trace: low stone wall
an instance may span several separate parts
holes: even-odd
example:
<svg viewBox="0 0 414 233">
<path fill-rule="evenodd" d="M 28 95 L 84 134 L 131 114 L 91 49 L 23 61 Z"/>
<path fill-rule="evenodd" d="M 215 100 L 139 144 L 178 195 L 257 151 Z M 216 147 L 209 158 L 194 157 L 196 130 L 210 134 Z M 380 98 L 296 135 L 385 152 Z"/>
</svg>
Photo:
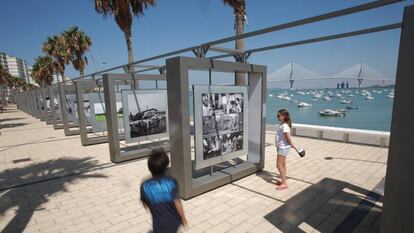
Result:
<svg viewBox="0 0 414 233">
<path fill-rule="evenodd" d="M 390 134 L 389 132 L 369 130 L 355 129 L 335 127 L 301 124 L 292 124 L 291 134 L 294 136 L 300 136 L 320 139 L 338 141 L 349 143 L 361 144 L 385 147 L 389 147 L 389 140 Z M 275 133 L 277 125 L 267 125 L 267 130 L 271 133 Z"/>
</svg>

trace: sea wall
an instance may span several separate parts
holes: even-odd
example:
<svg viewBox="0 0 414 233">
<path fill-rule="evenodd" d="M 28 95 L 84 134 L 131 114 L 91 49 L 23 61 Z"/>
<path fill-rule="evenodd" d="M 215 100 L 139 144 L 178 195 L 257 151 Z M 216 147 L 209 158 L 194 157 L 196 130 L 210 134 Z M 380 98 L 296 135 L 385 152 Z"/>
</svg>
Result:
<svg viewBox="0 0 414 233">
<path fill-rule="evenodd" d="M 384 147 L 389 147 L 389 142 L 390 134 L 389 132 L 369 130 L 335 127 L 315 125 L 299 124 L 293 124 L 291 131 L 292 136 L 299 136 L 327 140 L 339 141 L 347 143 L 351 143 L 368 145 Z M 267 125 L 266 130 L 270 133 L 275 133 L 278 125 Z"/>
</svg>

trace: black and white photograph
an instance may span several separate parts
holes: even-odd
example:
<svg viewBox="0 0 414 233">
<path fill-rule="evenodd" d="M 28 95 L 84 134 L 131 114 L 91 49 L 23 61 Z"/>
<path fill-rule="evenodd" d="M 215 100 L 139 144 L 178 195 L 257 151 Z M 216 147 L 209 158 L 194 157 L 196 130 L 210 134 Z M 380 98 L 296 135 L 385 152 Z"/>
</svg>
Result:
<svg viewBox="0 0 414 233">
<path fill-rule="evenodd" d="M 207 159 L 224 154 L 231 153 L 243 149 L 243 102 L 244 98 L 243 93 L 207 93 L 201 95 L 202 107 L 203 137 L 203 153 L 204 159 Z"/>
<path fill-rule="evenodd" d="M 247 101 L 247 91 L 246 87 L 225 86 L 194 86 L 194 114 L 195 134 L 196 156 L 196 167 L 201 168 L 209 166 L 232 159 L 239 157 L 247 153 L 247 110 L 248 106 Z"/>
<path fill-rule="evenodd" d="M 77 102 L 76 95 L 72 94 L 68 95 L 66 95 L 66 102 L 68 117 L 69 121 L 70 121 L 77 124 L 79 123 L 79 118 L 77 110 Z M 91 111 L 89 99 L 87 94 L 86 93 L 83 97 L 84 99 L 83 103 L 84 109 L 85 114 L 87 123 L 89 124 L 89 120 L 91 116 Z"/>
<path fill-rule="evenodd" d="M 124 123 L 126 138 L 126 142 L 131 142 L 138 141 L 136 139 L 143 137 L 147 138 L 153 138 L 157 135 L 168 133 L 167 118 L 167 108 L 166 91 L 150 91 L 146 90 L 144 91 L 129 91 L 123 92 L 122 99 L 126 106 L 124 110 Z"/>
<path fill-rule="evenodd" d="M 60 102 L 58 98 L 56 97 L 54 98 L 54 102 L 55 114 L 54 112 L 56 119 L 57 120 L 62 120 L 62 115 L 60 107 Z"/>
</svg>

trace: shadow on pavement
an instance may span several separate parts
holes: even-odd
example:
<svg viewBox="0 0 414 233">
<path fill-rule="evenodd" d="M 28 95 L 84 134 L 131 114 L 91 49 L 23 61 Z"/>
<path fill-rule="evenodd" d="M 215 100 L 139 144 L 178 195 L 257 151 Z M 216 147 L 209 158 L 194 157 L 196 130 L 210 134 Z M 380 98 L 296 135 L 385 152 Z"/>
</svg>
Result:
<svg viewBox="0 0 414 233">
<path fill-rule="evenodd" d="M 23 126 L 28 124 L 26 123 L 9 123 L 7 124 L 0 124 L 0 129 L 11 128 Z"/>
<path fill-rule="evenodd" d="M 374 163 L 387 165 L 387 163 L 383 162 L 381 162 L 369 160 L 356 159 L 352 158 L 336 157 L 325 157 L 325 160 L 335 160 L 333 159 L 346 160 L 357 161 L 370 163 Z"/>
<path fill-rule="evenodd" d="M 382 208 L 374 203 L 381 200 L 381 195 L 343 181 L 326 178 L 309 187 L 288 200 L 281 206 L 263 217 L 283 232 L 309 232 L 315 230 L 322 233 L 329 232 L 351 232 L 357 227 L 370 211 L 373 211 L 375 218 L 372 222 L 373 223 L 380 213 Z"/>
<path fill-rule="evenodd" d="M 3 122 L 8 121 L 21 120 L 26 118 L 3 118 L 5 119 L 0 119 L 0 123 Z"/>
<path fill-rule="evenodd" d="M 104 178 L 104 175 L 95 173 L 87 173 L 96 170 L 98 161 L 91 158 L 74 159 L 70 158 L 65 158 L 33 164 L 23 167 L 8 169 L 0 173 L 0 193 L 1 197 L 0 208 L 0 216 L 4 215 L 9 209 L 16 209 L 13 217 L 2 230 L 2 232 L 22 232 L 25 228 L 33 215 L 34 211 L 42 209 L 42 204 L 47 203 L 49 197 L 57 193 L 67 191 L 67 186 L 77 180 L 91 178 Z"/>
<path fill-rule="evenodd" d="M 280 178 L 279 174 L 278 174 L 264 170 L 263 170 L 255 174 L 260 177 L 264 180 L 269 183 L 274 184 L 276 185 L 278 181 L 280 181 L 281 178 Z M 310 184 L 312 185 L 313 183 L 303 180 L 288 176 L 287 175 L 287 179 L 289 179 L 299 181 L 305 183 Z"/>
</svg>

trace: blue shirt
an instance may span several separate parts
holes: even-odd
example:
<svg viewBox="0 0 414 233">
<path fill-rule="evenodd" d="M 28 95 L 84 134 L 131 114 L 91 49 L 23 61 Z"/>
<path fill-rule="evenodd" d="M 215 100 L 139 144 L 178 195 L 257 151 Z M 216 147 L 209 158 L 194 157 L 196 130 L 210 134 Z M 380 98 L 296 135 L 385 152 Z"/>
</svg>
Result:
<svg viewBox="0 0 414 233">
<path fill-rule="evenodd" d="M 154 177 L 143 182 L 140 189 L 141 197 L 141 201 L 146 204 L 149 208 L 151 212 L 153 221 L 153 232 L 156 233 L 160 232 L 165 233 L 176 233 L 182 221 L 175 206 L 174 202 L 178 197 L 178 185 L 175 179 L 165 176 L 160 177 Z"/>
</svg>

